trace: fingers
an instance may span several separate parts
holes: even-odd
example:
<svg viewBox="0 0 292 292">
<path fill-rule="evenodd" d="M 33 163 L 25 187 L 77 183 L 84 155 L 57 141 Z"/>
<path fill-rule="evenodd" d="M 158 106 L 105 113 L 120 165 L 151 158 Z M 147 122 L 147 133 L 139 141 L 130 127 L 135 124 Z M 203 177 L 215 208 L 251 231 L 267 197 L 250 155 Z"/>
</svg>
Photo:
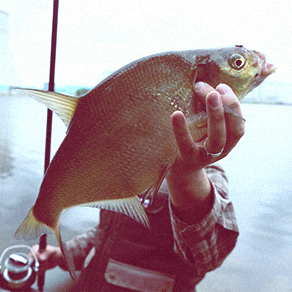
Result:
<svg viewBox="0 0 292 292">
<path fill-rule="evenodd" d="M 216 87 L 216 91 L 217 91 L 221 94 L 222 98 L 224 104 L 230 108 L 237 114 L 241 116 L 242 115 L 239 102 L 237 97 L 235 95 L 230 87 L 225 84 L 220 84 Z"/>
<path fill-rule="evenodd" d="M 213 87 L 208 84 L 204 82 L 198 82 L 194 84 L 194 86 L 195 92 L 196 92 L 200 99 L 204 100 L 208 93 L 215 90 Z"/>
<path fill-rule="evenodd" d="M 53 246 L 49 245 L 47 246 L 45 251 L 41 252 L 39 252 L 39 245 L 35 245 L 31 247 L 39 261 L 40 265 L 40 269 L 41 271 L 45 271 L 49 269 L 51 269 L 57 266 L 58 262 L 58 261 L 61 256 L 60 248 L 58 247 Z"/>
<path fill-rule="evenodd" d="M 182 112 L 177 111 L 173 113 L 172 117 L 173 129 L 181 157 L 180 162 L 180 167 L 183 163 L 187 167 L 194 165 L 198 168 L 214 162 L 226 156 L 237 143 L 244 133 L 244 121 L 240 119 L 237 115 L 242 116 L 238 100 L 231 88 L 223 84 L 218 85 L 215 89 L 207 84 L 202 82 L 196 83 L 194 88 L 198 97 L 206 102 L 206 108 L 208 116 L 208 122 L 207 133 L 208 137 L 205 143 L 205 150 L 200 143 L 201 142 L 195 143 L 188 128 L 187 122 Z M 224 106 L 228 106 L 236 115 L 224 112 Z M 222 152 L 223 149 L 223 154 L 216 156 L 207 154 L 216 154 Z"/>
<path fill-rule="evenodd" d="M 238 142 L 243 135 L 244 135 L 245 129 L 245 122 L 237 117 L 237 116 L 230 114 L 226 114 L 225 116 L 225 120 L 227 132 L 226 134 L 227 136 L 227 141 L 225 147 L 225 152 L 229 152 Z M 242 114 L 239 102 L 237 98 L 231 89 L 231 88 L 224 84 L 219 84 L 216 88 L 216 89 L 221 95 L 223 104 L 224 104 L 233 110 L 237 115 L 242 116 Z"/>
<path fill-rule="evenodd" d="M 179 148 L 182 159 L 187 160 L 196 156 L 196 152 L 198 151 L 197 147 L 189 131 L 186 120 L 183 113 L 179 111 L 175 111 L 172 115 L 172 119 L 173 129 L 176 139 L 177 144 Z"/>
<path fill-rule="evenodd" d="M 237 117 L 236 115 L 243 116 L 242 115 L 239 102 L 237 98 L 230 87 L 224 84 L 219 84 L 216 89 L 205 83 L 200 82 L 196 83 L 194 88 L 199 98 L 206 101 L 206 105 L 208 116 L 208 137 L 206 143 L 206 148 L 209 153 L 219 153 L 224 147 L 224 152 L 220 158 L 225 157 L 237 143 L 244 133 L 244 129 L 245 125 L 244 121 Z M 224 106 L 228 107 L 237 115 L 229 114 L 224 113 Z"/>
<path fill-rule="evenodd" d="M 225 120 L 223 104 L 221 99 L 221 95 L 216 91 L 212 91 L 206 95 L 206 105 L 208 117 L 208 138 L 206 142 L 206 149 L 211 153 L 217 153 L 221 151 L 225 147 L 226 141 L 226 133 Z"/>
<path fill-rule="evenodd" d="M 225 122 L 224 109 L 221 94 L 208 84 L 201 82 L 195 83 L 195 90 L 199 98 L 204 98 L 206 102 L 206 106 L 208 117 L 208 138 L 205 145 L 209 153 L 217 153 L 221 151 L 225 147 L 226 139 L 226 131 Z"/>
</svg>

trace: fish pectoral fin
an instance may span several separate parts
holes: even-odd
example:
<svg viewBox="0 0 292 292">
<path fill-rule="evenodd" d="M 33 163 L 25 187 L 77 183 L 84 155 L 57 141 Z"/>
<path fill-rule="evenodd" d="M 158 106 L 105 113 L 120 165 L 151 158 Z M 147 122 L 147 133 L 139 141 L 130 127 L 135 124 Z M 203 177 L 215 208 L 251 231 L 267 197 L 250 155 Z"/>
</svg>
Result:
<svg viewBox="0 0 292 292">
<path fill-rule="evenodd" d="M 223 105 L 225 113 L 228 114 L 230 114 L 237 117 L 238 118 L 244 121 L 245 122 L 247 121 L 241 116 L 236 113 L 229 107 L 225 105 Z"/>
<path fill-rule="evenodd" d="M 206 138 L 207 136 L 207 129 L 208 117 L 206 113 L 207 112 L 200 112 L 192 116 L 187 119 L 188 123 L 188 127 L 193 138 L 195 142 L 199 142 Z"/>
<path fill-rule="evenodd" d="M 76 271 L 73 257 L 68 246 L 65 242 L 62 241 L 60 231 L 59 225 L 54 231 L 54 234 L 57 240 L 63 256 L 67 267 L 69 272 L 72 279 L 76 279 Z"/>
<path fill-rule="evenodd" d="M 160 174 L 156 181 L 144 194 L 143 198 L 143 202 L 147 199 L 149 199 L 151 204 L 153 203 L 160 188 L 170 168 L 170 166 L 169 165 L 165 165 L 163 166 L 162 166 Z"/>
<path fill-rule="evenodd" d="M 54 92 L 44 91 L 32 89 L 17 89 L 17 91 L 23 94 L 30 95 L 34 97 L 37 101 L 44 104 L 55 113 L 59 116 L 66 126 L 68 127 L 75 111 L 77 105 L 78 99 L 78 98 Z"/>
<path fill-rule="evenodd" d="M 33 213 L 33 209 L 32 207 L 27 216 L 18 228 L 15 233 L 15 237 L 18 239 L 23 239 L 28 240 L 35 239 L 44 234 L 52 233 L 52 229 L 50 227 L 36 219 Z"/>
<path fill-rule="evenodd" d="M 122 213 L 130 217 L 140 223 L 144 225 L 145 227 L 150 228 L 150 225 L 149 220 L 145 212 L 140 200 L 137 195 L 132 197 L 113 200 L 111 200 L 100 201 L 84 204 L 81 206 L 94 207 Z"/>
</svg>

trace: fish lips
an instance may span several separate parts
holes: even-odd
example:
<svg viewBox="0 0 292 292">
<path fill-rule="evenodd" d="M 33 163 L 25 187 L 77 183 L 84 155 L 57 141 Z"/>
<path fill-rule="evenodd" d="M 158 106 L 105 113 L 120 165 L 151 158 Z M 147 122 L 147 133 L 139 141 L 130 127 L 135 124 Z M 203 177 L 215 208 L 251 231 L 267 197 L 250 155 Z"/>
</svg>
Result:
<svg viewBox="0 0 292 292">
<path fill-rule="evenodd" d="M 258 59 L 258 62 L 260 69 L 261 70 L 259 75 L 255 77 L 255 79 L 253 83 L 253 86 L 256 87 L 262 83 L 264 79 L 276 71 L 276 66 L 268 59 L 267 59 L 265 55 L 257 51 L 253 51 Z"/>
<path fill-rule="evenodd" d="M 271 74 L 275 72 L 276 68 L 276 66 L 268 59 L 267 59 L 265 55 L 257 51 L 253 51 L 256 55 L 258 59 L 259 65 L 261 69 L 260 77 L 265 78 Z"/>
</svg>

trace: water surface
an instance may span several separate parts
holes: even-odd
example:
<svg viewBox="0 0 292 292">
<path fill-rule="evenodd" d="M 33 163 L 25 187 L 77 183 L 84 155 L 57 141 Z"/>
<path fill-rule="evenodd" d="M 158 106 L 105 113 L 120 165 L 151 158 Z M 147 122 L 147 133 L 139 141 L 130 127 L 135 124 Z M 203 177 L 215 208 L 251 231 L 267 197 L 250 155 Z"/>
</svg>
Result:
<svg viewBox="0 0 292 292">
<path fill-rule="evenodd" d="M 243 104 L 242 108 L 246 121 L 246 133 L 238 145 L 229 156 L 222 161 L 230 182 L 230 195 L 234 204 L 240 229 L 240 235 L 236 248 L 219 269 L 208 274 L 198 288 L 199 292 L 215 292 L 219 291 L 234 292 L 259 292 L 292 291 L 291 279 L 292 275 L 292 178 L 292 140 L 291 125 L 292 107 L 279 105 L 261 105 Z M 22 243 L 33 244 L 37 241 L 24 242 L 15 240 L 13 234 L 35 201 L 43 175 L 44 147 L 45 143 L 46 111 L 45 107 L 31 98 L 15 96 L 0 96 L 0 230 L 1 234 L 0 247 L 1 252 L 10 245 Z M 73 236 L 98 223 L 98 210 L 94 209 L 74 208 L 62 216 L 62 233 L 65 240 L 69 239 Z M 67 273 L 59 269 L 55 269 L 46 273 L 46 291 L 64 291 L 71 281 Z M 52 153 L 55 152 L 65 135 L 66 129 L 58 117 L 54 116 L 53 125 Z M 54 237 L 49 235 L 48 242 L 56 245 Z"/>
<path fill-rule="evenodd" d="M 246 123 L 246 133 L 232 153 L 221 162 L 228 175 L 230 183 L 230 195 L 234 204 L 240 230 L 240 234 L 236 248 L 219 269 L 208 274 L 199 287 L 198 291 L 233 291 L 252 292 L 256 291 L 267 292 L 279 291 L 284 292 L 292 291 L 292 178 L 292 141 L 291 122 L 292 106 L 270 105 L 243 104 L 242 108 Z"/>
</svg>

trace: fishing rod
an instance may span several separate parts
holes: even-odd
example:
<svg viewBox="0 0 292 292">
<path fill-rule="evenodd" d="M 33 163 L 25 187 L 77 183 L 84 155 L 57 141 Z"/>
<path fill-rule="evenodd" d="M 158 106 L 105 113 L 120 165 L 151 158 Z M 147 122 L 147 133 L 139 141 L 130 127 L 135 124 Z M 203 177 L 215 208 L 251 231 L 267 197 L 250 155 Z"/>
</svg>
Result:
<svg viewBox="0 0 292 292">
<path fill-rule="evenodd" d="M 52 33 L 51 40 L 51 47 L 50 66 L 49 83 L 48 87 L 48 91 L 54 91 L 55 87 L 55 71 L 56 55 L 57 35 L 58 13 L 59 4 L 59 0 L 54 0 L 53 7 Z M 52 124 L 52 117 L 53 117 L 51 109 L 47 109 L 47 118 L 46 131 L 45 154 L 44 173 L 45 173 L 50 163 L 51 146 Z M 39 245 L 39 252 L 44 252 L 46 248 L 47 242 L 47 235 L 43 234 L 40 238 Z M 41 292 L 43 291 L 45 280 L 45 273 L 39 273 L 38 278 L 38 290 Z"/>
</svg>

